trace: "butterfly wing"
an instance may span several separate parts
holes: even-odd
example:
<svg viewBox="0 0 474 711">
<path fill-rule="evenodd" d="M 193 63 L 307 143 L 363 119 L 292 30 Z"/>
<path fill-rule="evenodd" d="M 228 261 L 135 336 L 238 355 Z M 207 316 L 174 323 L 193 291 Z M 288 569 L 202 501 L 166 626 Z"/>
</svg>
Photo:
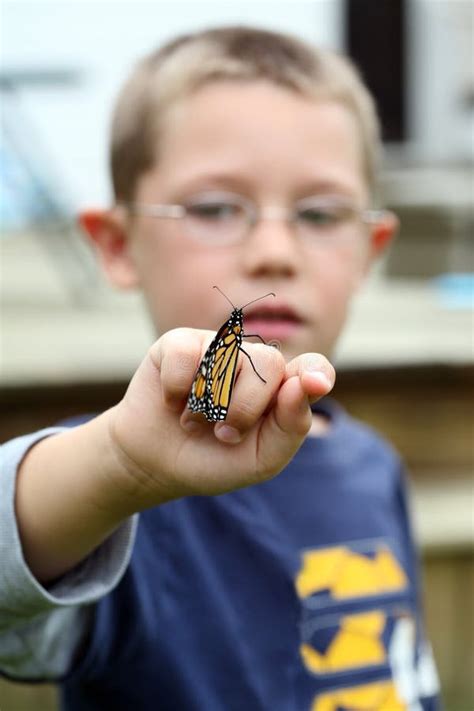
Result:
<svg viewBox="0 0 474 711">
<path fill-rule="evenodd" d="M 238 354 L 240 345 L 239 339 L 234 332 L 230 332 L 225 335 L 222 345 L 218 347 L 216 354 L 215 362 L 212 368 L 209 398 L 210 400 L 211 411 L 217 420 L 222 420 L 226 417 L 232 394 L 234 384 Z"/>
<path fill-rule="evenodd" d="M 235 377 L 238 354 L 241 343 L 241 326 L 233 315 L 221 328 L 207 350 L 196 373 L 188 400 L 188 406 L 192 412 L 202 412 L 208 421 L 223 421 L 226 417 L 232 394 Z"/>
<path fill-rule="evenodd" d="M 239 350 L 243 350 L 258 377 L 265 383 L 266 382 L 257 371 L 249 354 L 241 348 L 244 335 L 242 309 L 260 299 L 256 299 L 239 308 L 234 308 L 228 321 L 220 328 L 205 354 L 197 370 L 188 399 L 188 407 L 193 412 L 200 412 L 204 414 L 207 420 L 212 422 L 225 420 L 232 396 Z M 272 292 L 261 298 L 275 294 Z M 221 290 L 215 285 L 215 289 Z M 223 294 L 231 304 L 229 299 Z"/>
</svg>

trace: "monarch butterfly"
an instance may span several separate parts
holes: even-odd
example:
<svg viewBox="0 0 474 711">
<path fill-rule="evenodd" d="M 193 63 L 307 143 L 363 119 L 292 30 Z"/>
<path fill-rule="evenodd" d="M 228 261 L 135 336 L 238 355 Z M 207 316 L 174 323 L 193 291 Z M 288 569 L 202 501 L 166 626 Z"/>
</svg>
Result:
<svg viewBox="0 0 474 711">
<path fill-rule="evenodd" d="M 243 309 L 254 302 L 275 294 L 271 292 L 250 302 L 239 308 L 235 307 L 230 300 L 218 287 L 214 286 L 229 302 L 233 308 L 230 317 L 220 328 L 207 350 L 197 370 L 188 399 L 188 406 L 191 411 L 203 413 L 208 421 L 213 422 L 225 420 L 231 400 L 239 350 L 243 352 L 248 358 L 256 375 L 265 383 L 264 379 L 257 371 L 250 356 L 242 347 L 242 340 L 246 337 L 258 337 L 264 343 L 266 342 L 257 334 L 244 334 L 243 327 Z"/>
</svg>

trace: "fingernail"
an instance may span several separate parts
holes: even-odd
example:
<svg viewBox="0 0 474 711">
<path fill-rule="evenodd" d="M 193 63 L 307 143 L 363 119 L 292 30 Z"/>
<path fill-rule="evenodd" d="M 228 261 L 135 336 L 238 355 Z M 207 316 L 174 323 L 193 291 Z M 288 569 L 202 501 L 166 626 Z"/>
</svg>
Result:
<svg viewBox="0 0 474 711">
<path fill-rule="evenodd" d="M 220 441 L 231 444 L 236 444 L 240 442 L 242 438 L 240 433 L 237 429 L 227 425 L 223 425 L 219 426 L 216 426 L 214 430 L 216 436 Z"/>
<path fill-rule="evenodd" d="M 321 371 L 307 371 L 307 375 L 315 382 L 319 385 L 321 385 L 327 390 L 332 389 L 332 384 L 326 374 Z"/>
</svg>

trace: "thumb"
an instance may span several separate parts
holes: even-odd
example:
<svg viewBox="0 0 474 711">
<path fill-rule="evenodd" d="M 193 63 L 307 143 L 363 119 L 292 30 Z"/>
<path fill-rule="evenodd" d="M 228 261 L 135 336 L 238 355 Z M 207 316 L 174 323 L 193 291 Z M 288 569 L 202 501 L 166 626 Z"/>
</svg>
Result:
<svg viewBox="0 0 474 711">
<path fill-rule="evenodd" d="M 279 471 L 289 462 L 303 442 L 311 426 L 312 418 L 310 404 L 327 394 L 333 387 L 335 380 L 335 370 L 324 356 L 314 353 L 307 353 L 299 356 L 288 363 L 286 369 L 286 378 L 279 390 L 276 398 L 263 423 L 259 434 L 258 453 L 261 468 L 270 476 Z"/>
<path fill-rule="evenodd" d="M 286 371 L 285 375 L 286 379 L 296 376 L 300 377 L 301 385 L 309 398 L 309 402 L 313 403 L 330 392 L 334 385 L 336 377 L 335 369 L 323 354 L 313 353 L 306 353 L 298 356 L 291 360 L 286 366 Z"/>
<path fill-rule="evenodd" d="M 303 442 L 311 426 L 312 416 L 309 402 L 315 397 L 305 391 L 300 376 L 292 376 L 283 383 L 271 409 L 267 414 L 260 429 L 258 445 L 258 466 L 264 475 L 269 477 L 279 472 L 292 458 Z M 326 391 L 330 390 L 329 384 Z"/>
</svg>

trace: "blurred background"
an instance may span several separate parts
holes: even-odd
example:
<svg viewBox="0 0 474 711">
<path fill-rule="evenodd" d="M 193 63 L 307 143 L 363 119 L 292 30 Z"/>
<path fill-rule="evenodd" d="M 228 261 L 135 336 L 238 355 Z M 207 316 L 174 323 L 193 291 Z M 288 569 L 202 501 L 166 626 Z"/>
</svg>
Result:
<svg viewBox="0 0 474 711">
<path fill-rule="evenodd" d="M 2 441 L 72 414 L 100 411 L 116 402 L 153 337 L 138 297 L 114 293 L 103 285 L 73 218 L 80 207 L 106 205 L 111 200 L 107 174 L 107 136 L 111 105 L 121 83 L 134 60 L 177 33 L 220 23 L 242 23 L 295 33 L 314 43 L 345 51 L 354 58 L 380 103 L 386 152 L 379 199 L 400 216 L 402 229 L 388 256 L 381 262 L 357 302 L 335 360 L 339 372 L 335 395 L 352 413 L 376 427 L 392 441 L 408 463 L 415 526 L 422 559 L 427 620 L 448 711 L 474 710 L 474 603 L 473 362 L 474 106 L 473 3 L 469 0 L 338 0 L 234 2 L 165 2 L 64 0 L 57 2 L 15 0 L 2 2 L 0 89 L 2 105 L 2 135 L 0 147 L 1 295 L 0 437 Z M 53 687 L 19 685 L 0 680 L 0 710 L 56 709 Z"/>
</svg>

